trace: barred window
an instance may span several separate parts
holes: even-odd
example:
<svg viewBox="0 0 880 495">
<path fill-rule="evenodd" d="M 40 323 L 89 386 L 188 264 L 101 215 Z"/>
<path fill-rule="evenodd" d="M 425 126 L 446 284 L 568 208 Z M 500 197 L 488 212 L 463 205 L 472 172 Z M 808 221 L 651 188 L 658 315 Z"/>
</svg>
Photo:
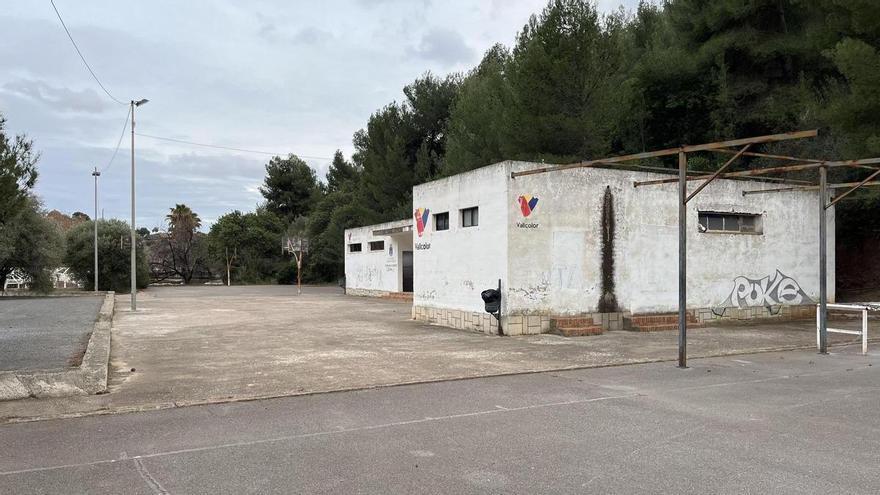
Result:
<svg viewBox="0 0 880 495">
<path fill-rule="evenodd" d="M 737 233 L 758 234 L 762 234 L 761 216 L 756 214 L 730 213 L 699 212 L 699 231 L 706 233 Z"/>
</svg>

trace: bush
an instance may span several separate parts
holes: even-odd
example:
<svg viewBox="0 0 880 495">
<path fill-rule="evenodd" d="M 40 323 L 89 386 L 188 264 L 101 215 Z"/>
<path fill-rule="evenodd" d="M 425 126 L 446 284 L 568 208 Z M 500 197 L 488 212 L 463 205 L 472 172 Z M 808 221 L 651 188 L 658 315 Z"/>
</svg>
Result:
<svg viewBox="0 0 880 495">
<path fill-rule="evenodd" d="M 113 219 L 98 221 L 98 251 L 99 289 L 120 292 L 130 292 L 130 226 L 122 221 Z M 94 286 L 94 240 L 93 236 L 94 222 L 90 221 L 81 223 L 70 230 L 67 235 L 67 246 L 65 263 L 77 279 L 90 291 Z M 150 274 L 142 238 L 137 236 L 136 262 L 137 270 L 137 288 L 142 289 L 148 287 L 150 280 Z"/>
<path fill-rule="evenodd" d="M 4 286 L 4 282 L 13 270 L 19 269 L 31 278 L 30 289 L 36 292 L 47 292 L 53 289 L 51 273 L 59 264 L 63 253 L 63 239 L 54 223 L 46 218 L 40 210 L 40 203 L 33 197 L 27 197 L 23 208 L 19 209 L 16 214 L 0 223 L 0 291 Z"/>
</svg>

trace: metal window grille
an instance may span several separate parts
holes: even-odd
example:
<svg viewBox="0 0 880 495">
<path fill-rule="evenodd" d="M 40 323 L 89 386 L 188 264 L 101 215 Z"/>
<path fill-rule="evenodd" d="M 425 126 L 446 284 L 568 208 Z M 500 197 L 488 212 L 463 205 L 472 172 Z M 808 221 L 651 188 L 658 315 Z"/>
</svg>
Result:
<svg viewBox="0 0 880 495">
<path fill-rule="evenodd" d="M 722 233 L 762 233 L 760 229 L 760 216 L 755 214 L 727 213 L 699 212 L 699 228 L 700 232 Z"/>
</svg>

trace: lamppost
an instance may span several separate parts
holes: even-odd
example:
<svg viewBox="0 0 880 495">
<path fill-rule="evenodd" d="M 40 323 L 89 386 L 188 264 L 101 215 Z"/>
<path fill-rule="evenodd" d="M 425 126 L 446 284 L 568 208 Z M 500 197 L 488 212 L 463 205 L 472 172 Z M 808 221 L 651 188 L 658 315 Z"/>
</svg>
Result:
<svg viewBox="0 0 880 495">
<path fill-rule="evenodd" d="M 147 103 L 150 100 L 142 99 L 137 101 L 131 100 L 131 234 L 131 271 L 130 275 L 131 285 L 131 311 L 136 311 L 136 231 L 135 218 L 136 214 L 135 201 L 135 108 Z"/>
<path fill-rule="evenodd" d="M 94 224 L 94 290 L 96 293 L 99 289 L 98 276 L 98 198 L 98 190 L 97 185 L 98 177 L 102 174 L 95 167 L 93 172 L 91 174 L 94 178 L 94 216 L 93 220 Z"/>
</svg>

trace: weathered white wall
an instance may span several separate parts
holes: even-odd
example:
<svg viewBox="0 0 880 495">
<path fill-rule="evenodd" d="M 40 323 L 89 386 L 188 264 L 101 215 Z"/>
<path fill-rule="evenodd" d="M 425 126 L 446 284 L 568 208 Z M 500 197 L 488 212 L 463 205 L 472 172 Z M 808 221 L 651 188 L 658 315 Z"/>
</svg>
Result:
<svg viewBox="0 0 880 495">
<path fill-rule="evenodd" d="M 614 292 L 620 310 L 636 313 L 674 312 L 677 308 L 677 183 L 633 188 L 633 182 L 668 177 L 671 175 L 598 168 L 577 169 L 510 179 L 510 171 L 541 167 L 537 163 L 505 162 L 413 187 L 413 209 L 428 208 L 430 218 L 420 237 L 413 221 L 412 236 L 381 237 L 387 242 L 384 254 L 367 251 L 374 230 L 402 224 L 398 222 L 347 230 L 345 236 L 365 244 L 363 253 L 346 253 L 347 287 L 398 292 L 401 286 L 400 259 L 401 242 L 412 246 L 414 253 L 414 307 L 484 312 L 480 291 L 494 287 L 501 277 L 504 293 L 503 314 L 559 315 L 597 312 L 601 293 L 601 254 L 602 204 L 606 187 L 611 191 L 614 214 Z M 711 184 L 688 204 L 688 308 L 714 308 L 818 301 L 818 195 L 814 192 L 787 192 L 742 196 L 743 191 L 777 186 L 755 181 L 718 180 Z M 761 235 L 699 233 L 698 211 L 725 211 L 761 214 Z M 829 299 L 834 300 L 834 213 L 829 210 L 828 269 Z M 480 207 L 479 227 L 461 228 L 460 209 L 474 206 Z M 450 213 L 450 230 L 435 231 L 434 214 Z M 528 217 L 523 216 L 519 196 L 531 196 L 539 198 Z M 390 243 L 394 249 L 393 260 L 386 255 Z M 799 290 L 809 299 L 798 301 Z"/>
<path fill-rule="evenodd" d="M 506 162 L 416 186 L 413 190 L 413 209 L 428 208 L 431 218 L 420 237 L 415 228 L 413 233 L 415 270 L 413 306 L 457 309 L 482 313 L 484 308 L 480 292 L 488 288 L 496 288 L 499 277 L 506 284 L 507 274 L 507 221 L 508 211 L 506 207 L 508 171 Z M 459 209 L 479 206 L 479 226 L 463 228 Z M 449 211 L 450 229 L 445 231 L 435 231 L 434 214 Z"/>
<path fill-rule="evenodd" d="M 596 311 L 599 304 L 601 255 L 600 251 L 602 202 L 606 186 L 612 192 L 615 223 L 615 292 L 619 308 L 637 313 L 674 311 L 677 307 L 677 217 L 677 183 L 634 188 L 633 181 L 670 177 L 662 174 L 593 168 L 587 168 L 511 178 L 508 197 L 510 217 L 508 311 L 517 314 L 575 314 Z M 731 306 L 748 302 L 757 307 L 774 298 L 729 297 L 736 286 L 739 292 L 761 296 L 764 286 L 772 288 L 777 270 L 787 276 L 778 287 L 790 291 L 798 285 L 812 300 L 818 300 L 818 195 L 814 192 L 789 192 L 742 196 L 741 191 L 775 186 L 751 181 L 722 180 L 713 182 L 688 204 L 688 308 Z M 763 230 L 762 235 L 701 233 L 697 230 L 699 210 L 762 214 Z M 832 301 L 834 284 L 833 211 L 829 223 L 829 284 Z M 539 197 L 534 211 L 524 219 L 517 200 L 522 194 Z M 516 170 L 534 169 L 540 165 L 517 162 L 511 166 Z"/>
<path fill-rule="evenodd" d="M 403 220 L 345 230 L 345 273 L 346 289 L 354 292 L 361 291 L 367 293 L 400 292 L 402 288 L 402 251 L 412 251 L 412 232 L 407 232 L 391 235 L 374 235 L 373 232 L 379 230 L 411 226 L 412 220 Z M 384 241 L 384 249 L 380 251 L 370 251 L 369 241 Z M 362 252 L 351 253 L 348 246 L 352 243 L 362 243 Z"/>
</svg>

